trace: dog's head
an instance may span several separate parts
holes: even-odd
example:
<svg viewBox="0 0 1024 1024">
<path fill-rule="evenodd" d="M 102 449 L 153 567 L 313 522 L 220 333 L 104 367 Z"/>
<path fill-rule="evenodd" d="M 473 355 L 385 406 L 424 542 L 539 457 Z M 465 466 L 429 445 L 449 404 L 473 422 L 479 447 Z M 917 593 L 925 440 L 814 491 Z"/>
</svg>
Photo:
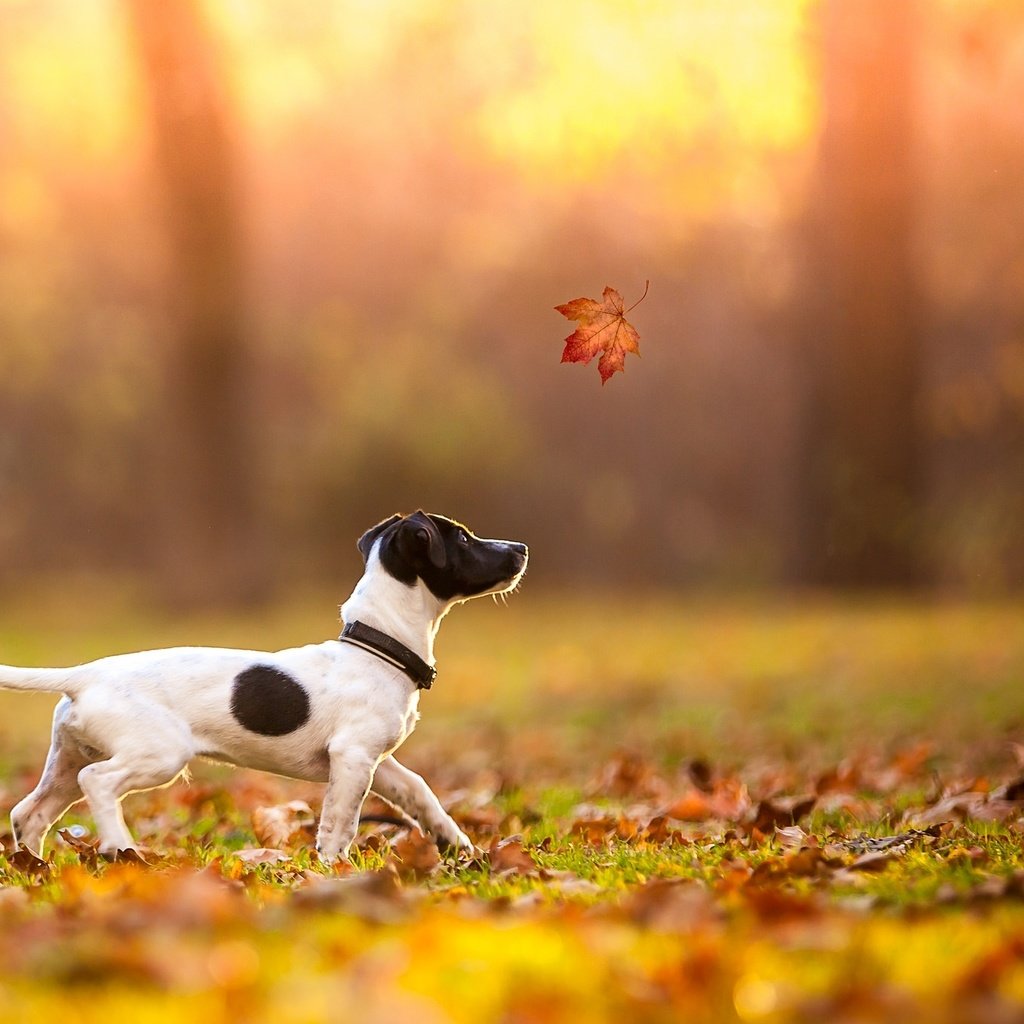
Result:
<svg viewBox="0 0 1024 1024">
<path fill-rule="evenodd" d="M 509 591 L 517 586 L 527 568 L 528 550 L 525 544 L 511 541 L 480 539 L 462 524 L 442 516 L 419 511 L 407 516 L 394 515 L 368 530 L 357 543 L 365 563 L 369 561 L 375 549 L 383 569 L 394 578 L 410 586 L 421 580 L 436 598 L 447 603 Z"/>
</svg>

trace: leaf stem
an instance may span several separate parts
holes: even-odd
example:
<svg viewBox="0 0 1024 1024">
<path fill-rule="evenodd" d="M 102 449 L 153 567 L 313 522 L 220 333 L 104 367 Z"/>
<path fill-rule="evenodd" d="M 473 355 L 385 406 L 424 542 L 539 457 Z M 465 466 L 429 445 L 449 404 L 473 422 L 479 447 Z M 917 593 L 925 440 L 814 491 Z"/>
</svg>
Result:
<svg viewBox="0 0 1024 1024">
<path fill-rule="evenodd" d="M 627 313 L 643 302 L 648 293 L 650 282 L 648 279 L 645 283 L 645 288 L 643 293 L 639 299 L 624 312 Z"/>
</svg>

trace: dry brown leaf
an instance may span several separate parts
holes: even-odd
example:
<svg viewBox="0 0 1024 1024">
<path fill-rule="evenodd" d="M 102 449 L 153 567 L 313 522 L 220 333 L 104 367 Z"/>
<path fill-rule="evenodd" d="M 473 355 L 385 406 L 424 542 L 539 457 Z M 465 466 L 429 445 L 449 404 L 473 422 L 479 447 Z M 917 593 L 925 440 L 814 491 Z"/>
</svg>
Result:
<svg viewBox="0 0 1024 1024">
<path fill-rule="evenodd" d="M 80 860 L 90 863 L 95 863 L 100 857 L 98 849 L 99 843 L 98 839 L 91 841 L 75 836 L 69 829 L 59 829 L 57 833 L 61 840 L 77 854 Z"/>
<path fill-rule="evenodd" d="M 756 884 L 797 877 L 812 877 L 842 866 L 842 860 L 828 856 L 820 847 L 807 846 L 780 858 L 770 858 L 760 863 L 754 870 L 749 879 L 750 884 Z"/>
<path fill-rule="evenodd" d="M 946 857 L 947 861 L 954 862 L 961 862 L 971 864 L 979 864 L 983 863 L 989 859 L 989 855 L 985 849 L 975 845 L 968 847 L 956 847 L 949 851 Z"/>
<path fill-rule="evenodd" d="M 581 839 L 590 845 L 597 846 L 605 846 L 613 834 L 616 826 L 616 818 L 605 817 L 581 818 L 574 820 L 570 827 L 570 835 Z"/>
<path fill-rule="evenodd" d="M 48 873 L 51 866 L 49 860 L 41 860 L 25 847 L 19 847 L 16 851 L 5 854 L 8 863 L 19 871 L 31 875 L 42 875 Z"/>
<path fill-rule="evenodd" d="M 314 815 L 308 803 L 300 800 L 293 800 L 283 804 L 267 807 L 261 806 L 254 809 L 251 814 L 252 826 L 257 839 L 264 848 L 280 848 L 289 844 L 295 836 L 301 832 L 306 832 L 305 839 L 311 838 L 310 830 L 314 822 Z"/>
<path fill-rule="evenodd" d="M 664 812 L 666 816 L 682 821 L 699 822 L 707 820 L 716 816 L 709 797 L 706 793 L 694 789 L 682 795 L 666 808 Z"/>
<path fill-rule="evenodd" d="M 870 873 L 883 871 L 886 867 L 896 859 L 896 855 L 884 852 L 873 852 L 860 855 L 846 866 L 846 870 Z"/>
<path fill-rule="evenodd" d="M 990 794 L 971 790 L 943 793 L 939 799 L 926 808 L 908 809 L 902 819 L 905 823 L 916 826 L 930 826 L 950 821 L 976 820 L 981 821 L 1004 822 L 1021 814 L 1019 801 L 1003 799 L 998 788 Z"/>
<path fill-rule="evenodd" d="M 603 887 L 587 879 L 582 878 L 576 872 L 565 870 L 552 870 L 540 869 L 537 876 L 543 881 L 552 884 L 562 895 L 590 895 L 604 892 Z"/>
<path fill-rule="evenodd" d="M 688 931 L 715 919 L 719 912 L 711 895 L 699 883 L 678 879 L 653 879 L 633 891 L 622 901 L 621 908 L 631 920 L 647 928 L 662 931 Z"/>
<path fill-rule="evenodd" d="M 808 835 L 799 825 L 793 825 L 781 828 L 776 827 L 775 835 L 783 849 L 797 850 L 806 845 L 808 840 Z"/>
<path fill-rule="evenodd" d="M 817 798 L 812 796 L 807 798 L 775 801 L 763 800 L 758 804 L 754 817 L 747 827 L 751 833 L 755 830 L 763 835 L 771 834 L 778 828 L 788 827 L 795 824 L 813 809 Z"/>
<path fill-rule="evenodd" d="M 537 866 L 531 855 L 526 850 L 518 837 L 510 837 L 503 840 L 495 840 L 487 852 L 487 857 L 492 873 L 500 875 L 513 873 L 518 874 L 531 874 L 536 872 Z"/>
<path fill-rule="evenodd" d="M 665 815 L 655 815 L 643 829 L 642 835 L 645 840 L 656 844 L 673 843 L 686 845 L 691 841 L 679 830 L 672 825 L 672 819 Z"/>
<path fill-rule="evenodd" d="M 395 865 L 392 861 L 382 871 L 358 872 L 342 878 L 311 877 L 307 883 L 295 891 L 294 902 L 299 907 L 322 910 L 340 911 L 377 923 L 396 923 L 406 916 L 410 901 L 408 895 L 402 888 Z"/>
<path fill-rule="evenodd" d="M 884 793 L 890 793 L 907 781 L 921 775 L 934 751 L 933 745 L 928 742 L 922 742 L 896 755 L 886 767 L 871 773 L 866 779 L 875 790 Z"/>
<path fill-rule="evenodd" d="M 747 886 L 743 891 L 743 900 L 757 915 L 763 922 L 776 924 L 784 921 L 814 919 L 822 917 L 826 910 L 826 905 L 820 897 L 798 894 L 777 885 Z"/>
<path fill-rule="evenodd" d="M 290 854 L 283 850 L 272 848 L 249 848 L 235 851 L 232 856 L 241 862 L 254 865 L 284 862 L 290 860 Z"/>
<path fill-rule="evenodd" d="M 861 771 L 853 763 L 845 762 L 820 775 L 815 784 L 815 792 L 819 794 L 832 793 L 855 793 L 863 787 L 863 780 Z"/>
<path fill-rule="evenodd" d="M 698 758 L 690 761 L 687 766 L 687 775 L 692 784 L 698 789 L 703 792 L 709 793 L 713 791 L 712 783 L 714 772 L 709 762 L 703 759 Z"/>
<path fill-rule="evenodd" d="M 667 783 L 658 774 L 651 763 L 639 754 L 631 751 L 619 751 L 606 763 L 592 789 L 599 796 L 643 798 L 662 798 L 668 790 Z"/>
<path fill-rule="evenodd" d="M 737 778 L 716 778 L 707 790 L 694 788 L 686 791 L 662 810 L 665 815 L 683 821 L 699 822 L 714 819 L 726 821 L 737 821 L 747 813 L 752 805 L 746 785 Z"/>
<path fill-rule="evenodd" d="M 397 862 L 397 871 L 401 877 L 418 879 L 427 877 L 436 871 L 440 863 L 440 855 L 435 842 L 418 830 L 409 830 L 407 835 L 392 842 L 391 851 Z"/>
</svg>

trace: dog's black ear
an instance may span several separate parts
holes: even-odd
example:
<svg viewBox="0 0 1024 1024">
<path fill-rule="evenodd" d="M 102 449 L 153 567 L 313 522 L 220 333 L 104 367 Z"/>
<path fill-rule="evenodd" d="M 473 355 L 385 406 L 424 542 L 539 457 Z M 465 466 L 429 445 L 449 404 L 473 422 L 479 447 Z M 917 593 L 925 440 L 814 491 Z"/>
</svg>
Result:
<svg viewBox="0 0 1024 1024">
<path fill-rule="evenodd" d="M 447 563 L 447 554 L 444 543 L 436 524 L 424 511 L 418 510 L 404 520 L 398 534 L 398 540 L 403 553 L 413 563 L 416 555 L 425 556 L 431 564 L 437 568 L 443 568 Z"/>
<path fill-rule="evenodd" d="M 374 543 L 384 530 L 401 520 L 401 516 L 396 514 L 377 524 L 364 533 L 357 542 L 357 546 L 363 558 L 365 564 Z"/>
</svg>

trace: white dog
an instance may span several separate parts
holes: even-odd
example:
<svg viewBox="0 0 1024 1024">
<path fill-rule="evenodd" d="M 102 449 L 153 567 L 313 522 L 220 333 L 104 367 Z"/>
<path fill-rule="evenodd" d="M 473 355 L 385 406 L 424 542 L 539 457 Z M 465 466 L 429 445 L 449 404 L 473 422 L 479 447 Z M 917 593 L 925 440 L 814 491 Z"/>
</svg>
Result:
<svg viewBox="0 0 1024 1024">
<path fill-rule="evenodd" d="M 474 597 L 514 590 L 526 569 L 528 551 L 523 543 L 479 539 L 457 521 L 419 511 L 406 517 L 395 515 L 372 528 L 358 542 L 366 570 L 341 610 L 346 625 L 340 639 L 272 653 L 210 648 L 177 648 L 111 656 L 80 666 L 60 669 L 0 668 L 0 688 L 63 692 L 54 714 L 51 745 L 39 785 L 11 811 L 14 839 L 39 855 L 48 829 L 69 807 L 85 797 L 93 814 L 103 853 L 136 848 L 119 806 L 125 794 L 171 783 L 193 757 L 204 757 L 306 780 L 327 782 L 316 847 L 325 863 L 348 855 L 364 799 L 371 790 L 420 825 L 441 847 L 473 848 L 421 777 L 399 764 L 392 755 L 417 724 L 419 692 L 433 682 L 433 642 L 442 618 L 453 605 Z"/>
</svg>

